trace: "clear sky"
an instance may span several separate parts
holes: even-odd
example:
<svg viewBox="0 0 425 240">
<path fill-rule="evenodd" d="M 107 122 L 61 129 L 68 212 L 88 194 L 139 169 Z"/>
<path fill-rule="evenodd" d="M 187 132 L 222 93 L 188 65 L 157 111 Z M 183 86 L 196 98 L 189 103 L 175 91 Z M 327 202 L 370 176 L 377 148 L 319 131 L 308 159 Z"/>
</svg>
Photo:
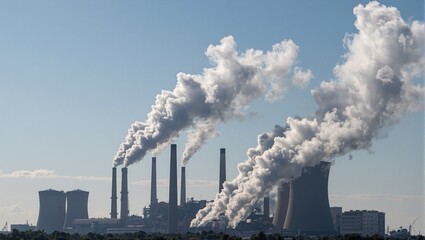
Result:
<svg viewBox="0 0 425 240">
<path fill-rule="evenodd" d="M 305 89 L 291 87 L 282 100 L 271 103 L 260 99 L 253 102 L 247 110 L 251 114 L 243 120 L 232 120 L 218 126 L 220 135 L 210 140 L 188 163 L 186 172 L 188 181 L 187 195 L 196 199 L 213 199 L 218 188 L 219 148 L 227 148 L 227 176 L 229 180 L 237 175 L 236 165 L 246 159 L 247 148 L 256 146 L 257 135 L 272 129 L 275 124 L 283 125 L 289 116 L 311 116 L 317 108 L 309 92 L 322 82 L 332 79 L 334 66 L 342 61 L 342 56 L 346 51 L 342 43 L 346 33 L 355 33 L 353 9 L 356 5 L 368 1 L 332 1 L 146 1 L 1 1 L 0 6 L 0 149 L 0 226 L 6 223 L 36 223 L 38 212 L 38 191 L 50 188 L 67 191 L 79 188 L 90 192 L 89 217 L 108 217 L 110 210 L 110 180 L 112 160 L 130 125 L 136 120 L 143 121 L 160 91 L 174 89 L 177 73 L 201 74 L 203 68 L 212 67 L 204 52 L 210 44 L 218 45 L 221 38 L 232 35 L 240 52 L 250 48 L 266 50 L 285 39 L 292 39 L 299 47 L 298 65 L 313 72 L 314 77 Z M 330 203 L 345 210 L 356 209 L 380 210 L 386 213 L 386 223 L 392 230 L 402 226 L 406 227 L 419 217 L 413 228 L 424 233 L 424 112 L 407 114 L 398 124 L 386 128 L 374 142 L 370 152 L 364 151 L 354 152 L 352 161 L 347 155 L 336 159 L 329 178 Z M 141 214 L 143 207 L 149 204 L 150 155 L 143 160 L 129 167 L 130 214 Z M 415 20 L 424 21 L 424 3 L 420 0 L 410 1 L 381 1 L 385 4 L 397 7 L 406 21 Z M 159 200 L 167 201 L 169 147 L 158 156 Z M 181 155 L 186 138 L 184 133 L 175 142 Z"/>
</svg>

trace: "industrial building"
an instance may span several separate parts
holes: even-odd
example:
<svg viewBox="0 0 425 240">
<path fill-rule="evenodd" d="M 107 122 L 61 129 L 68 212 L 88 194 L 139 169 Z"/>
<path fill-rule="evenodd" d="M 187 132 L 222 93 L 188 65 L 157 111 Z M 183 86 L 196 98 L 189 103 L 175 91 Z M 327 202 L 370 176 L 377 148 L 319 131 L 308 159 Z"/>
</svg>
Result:
<svg viewBox="0 0 425 240">
<path fill-rule="evenodd" d="M 359 210 L 354 211 L 350 210 L 342 213 L 341 217 L 340 226 L 340 232 L 342 235 L 351 234 L 357 234 L 363 236 L 367 236 L 378 235 L 383 236 L 385 233 L 385 213 L 377 211 Z"/>
</svg>

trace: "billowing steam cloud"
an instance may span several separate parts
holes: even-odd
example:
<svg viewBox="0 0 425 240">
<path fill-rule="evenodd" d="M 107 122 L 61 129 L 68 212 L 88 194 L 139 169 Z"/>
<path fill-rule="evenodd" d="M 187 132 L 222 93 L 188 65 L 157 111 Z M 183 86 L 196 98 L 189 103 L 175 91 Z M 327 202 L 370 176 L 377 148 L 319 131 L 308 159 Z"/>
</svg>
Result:
<svg viewBox="0 0 425 240">
<path fill-rule="evenodd" d="M 396 8 L 383 6 L 377 2 L 371 2 L 365 6 L 359 5 L 353 9 L 357 19 L 355 23 L 358 33 L 346 37 L 345 43 L 348 50 L 342 64 L 338 64 L 334 69 L 335 80 L 324 82 L 316 89 L 311 92 L 319 107 L 313 118 L 288 118 L 286 128 L 272 133 L 259 135 L 257 148 L 248 150 L 248 160 L 238 165 L 239 175 L 232 181 L 225 182 L 223 191 L 217 195 L 215 201 L 200 211 L 192 222 L 193 227 L 202 226 L 215 219 L 226 219 L 231 227 L 235 227 L 239 222 L 248 216 L 254 204 L 263 197 L 281 181 L 289 182 L 294 178 L 299 177 L 304 167 L 314 165 L 323 160 L 328 160 L 354 150 L 371 148 L 373 139 L 385 125 L 396 123 L 407 112 L 421 110 L 425 93 L 423 85 L 417 84 L 413 80 L 423 76 L 425 63 L 424 52 L 425 36 L 424 23 L 416 21 L 409 23 L 405 22 Z"/>
<path fill-rule="evenodd" d="M 186 164 L 191 157 L 205 142 L 209 138 L 217 134 L 215 128 L 216 124 L 230 119 L 243 117 L 244 110 L 253 99 L 264 96 L 271 101 L 280 99 L 290 85 L 305 86 L 312 77 L 311 70 L 304 71 L 300 68 L 295 66 L 299 50 L 297 45 L 292 40 L 285 40 L 273 46 L 271 51 L 264 52 L 259 50 L 250 49 L 242 53 L 237 53 L 236 44 L 232 36 L 222 38 L 219 45 L 208 47 L 206 54 L 214 66 L 203 70 L 202 75 L 193 75 L 182 73 L 177 74 L 177 85 L 173 91 L 163 91 L 157 95 L 155 103 L 145 122 L 135 122 L 128 131 L 125 141 L 121 144 L 114 160 L 114 166 L 123 164 L 127 166 L 142 159 L 148 151 L 158 153 L 185 129 L 190 129 L 183 156 L 183 164 Z"/>
</svg>

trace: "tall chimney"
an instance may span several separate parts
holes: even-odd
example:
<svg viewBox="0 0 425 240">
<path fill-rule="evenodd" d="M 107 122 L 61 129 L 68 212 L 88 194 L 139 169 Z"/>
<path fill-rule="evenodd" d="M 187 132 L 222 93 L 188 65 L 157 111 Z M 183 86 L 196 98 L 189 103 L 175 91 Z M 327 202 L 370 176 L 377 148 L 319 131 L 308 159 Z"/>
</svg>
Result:
<svg viewBox="0 0 425 240">
<path fill-rule="evenodd" d="M 125 225 L 126 224 L 129 212 L 128 205 L 128 184 L 127 169 L 128 168 L 124 167 L 120 170 L 122 170 L 122 177 L 121 196 L 121 215 L 120 220 L 121 218 L 121 223 Z"/>
<path fill-rule="evenodd" d="M 223 188 L 223 184 L 226 180 L 226 152 L 225 148 L 221 148 L 220 151 L 220 162 L 219 179 L 219 192 L 221 192 Z"/>
<path fill-rule="evenodd" d="M 305 169 L 300 177 L 290 183 L 289 203 L 284 225 L 284 229 L 295 232 L 318 235 L 330 235 L 335 234 L 334 228 L 330 211 L 328 195 L 328 181 L 330 166 L 330 162 L 321 162 L 315 166 Z"/>
<path fill-rule="evenodd" d="M 117 182 L 116 171 L 116 167 L 113 167 L 112 170 L 112 185 L 111 202 L 111 209 L 110 216 L 111 214 L 111 219 L 116 219 L 118 214 L 117 211 Z"/>
<path fill-rule="evenodd" d="M 264 197 L 263 206 L 263 208 L 264 220 L 268 220 L 270 217 L 270 202 L 269 197 Z"/>
<path fill-rule="evenodd" d="M 157 185 L 156 168 L 156 157 L 152 157 L 152 162 L 151 179 L 151 196 L 150 203 L 156 203 L 157 201 Z"/>
<path fill-rule="evenodd" d="M 288 207 L 289 195 L 289 183 L 281 183 L 278 187 L 277 200 L 275 212 L 273 218 L 273 224 L 277 229 L 281 229 L 283 228 L 287 212 Z"/>
<path fill-rule="evenodd" d="M 185 170 L 185 166 L 181 167 L 181 189 L 180 202 L 180 206 L 184 206 L 186 203 L 186 183 Z"/>
<path fill-rule="evenodd" d="M 177 148 L 176 144 L 171 144 L 170 168 L 169 189 L 169 199 L 168 220 L 168 233 L 176 233 L 177 231 L 178 222 L 177 213 Z"/>
</svg>

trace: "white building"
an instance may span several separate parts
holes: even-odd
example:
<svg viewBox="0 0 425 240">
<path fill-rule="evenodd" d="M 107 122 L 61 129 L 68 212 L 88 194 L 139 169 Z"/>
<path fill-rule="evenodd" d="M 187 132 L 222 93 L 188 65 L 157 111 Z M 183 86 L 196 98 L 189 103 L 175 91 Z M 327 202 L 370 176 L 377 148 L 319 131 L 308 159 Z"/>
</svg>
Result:
<svg viewBox="0 0 425 240">
<path fill-rule="evenodd" d="M 342 235 L 351 234 L 358 234 L 362 236 L 383 235 L 385 234 L 385 213 L 376 211 L 360 210 L 355 211 L 351 210 L 342 213 L 340 223 L 340 232 Z"/>
</svg>

